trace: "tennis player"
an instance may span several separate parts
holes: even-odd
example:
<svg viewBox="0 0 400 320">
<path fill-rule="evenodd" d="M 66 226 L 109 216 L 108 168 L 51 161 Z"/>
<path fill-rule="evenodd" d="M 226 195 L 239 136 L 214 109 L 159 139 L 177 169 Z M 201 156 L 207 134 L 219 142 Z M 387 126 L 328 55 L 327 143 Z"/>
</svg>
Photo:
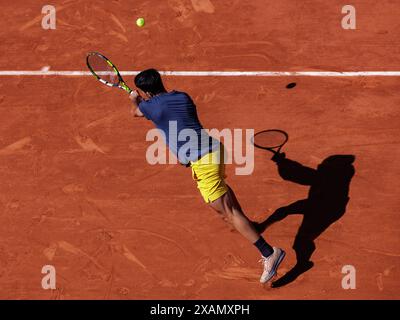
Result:
<svg viewBox="0 0 400 320">
<path fill-rule="evenodd" d="M 137 89 L 131 93 L 130 98 L 133 103 L 132 113 L 138 117 L 144 117 L 152 121 L 162 134 L 168 147 L 177 157 L 180 163 L 191 167 L 193 179 L 197 182 L 197 186 L 205 202 L 234 226 L 235 229 L 249 241 L 254 244 L 261 254 L 261 259 L 264 269 L 259 282 L 265 283 L 275 276 L 279 265 L 286 254 L 282 249 L 270 246 L 257 231 L 250 220 L 245 216 L 233 191 L 225 182 L 224 148 L 221 143 L 207 134 L 199 121 L 195 105 L 189 95 L 183 92 L 175 91 L 167 92 L 158 71 L 154 69 L 148 69 L 138 74 L 134 79 Z M 193 132 L 197 137 L 190 137 L 189 141 L 180 141 L 176 139 L 180 132 L 186 129 L 191 129 L 184 132 Z M 176 128 L 176 132 L 170 132 L 172 128 Z"/>
</svg>

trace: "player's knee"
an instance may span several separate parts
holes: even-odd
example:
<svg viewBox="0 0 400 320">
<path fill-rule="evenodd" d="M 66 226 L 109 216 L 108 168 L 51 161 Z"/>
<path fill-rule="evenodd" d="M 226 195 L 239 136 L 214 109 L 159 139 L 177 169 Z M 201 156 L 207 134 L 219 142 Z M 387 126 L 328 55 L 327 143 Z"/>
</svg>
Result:
<svg viewBox="0 0 400 320">
<path fill-rule="evenodd" d="M 227 219 L 229 223 L 233 224 L 234 214 L 230 211 L 229 210 L 226 214 Z"/>
<path fill-rule="evenodd" d="M 234 217 L 232 212 L 229 210 L 224 210 L 221 212 L 221 216 L 222 216 L 224 221 L 228 223 L 233 224 Z"/>
</svg>

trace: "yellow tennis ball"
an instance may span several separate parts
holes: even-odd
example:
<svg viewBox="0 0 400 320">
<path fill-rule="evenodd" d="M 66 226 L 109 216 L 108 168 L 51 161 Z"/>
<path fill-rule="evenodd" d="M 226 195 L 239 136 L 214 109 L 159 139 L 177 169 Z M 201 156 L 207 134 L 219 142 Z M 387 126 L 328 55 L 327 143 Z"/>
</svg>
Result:
<svg viewBox="0 0 400 320">
<path fill-rule="evenodd" d="M 145 22 L 144 18 L 138 18 L 136 21 L 137 26 L 139 27 L 143 27 L 145 23 Z"/>
</svg>

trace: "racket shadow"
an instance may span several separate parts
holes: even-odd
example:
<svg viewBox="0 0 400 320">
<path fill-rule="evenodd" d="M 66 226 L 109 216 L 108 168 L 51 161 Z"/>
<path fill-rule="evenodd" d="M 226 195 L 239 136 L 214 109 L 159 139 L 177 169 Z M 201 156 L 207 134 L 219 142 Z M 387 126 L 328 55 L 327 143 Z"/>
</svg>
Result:
<svg viewBox="0 0 400 320">
<path fill-rule="evenodd" d="M 355 159 L 355 155 L 334 155 L 327 158 L 321 162 L 316 169 L 310 168 L 287 158 L 283 155 L 275 160 L 280 175 L 284 180 L 291 181 L 298 184 L 310 186 L 308 197 L 294 202 L 286 206 L 279 208 L 270 216 L 264 221 L 260 223 L 255 223 L 257 230 L 261 233 L 265 231 L 270 225 L 284 219 L 289 215 L 298 214 L 303 215 L 303 219 L 296 236 L 293 245 L 296 255 L 296 265 L 280 278 L 272 283 L 272 287 L 280 287 L 288 284 L 296 280 L 298 276 L 312 268 L 314 264 L 310 259 L 316 249 L 315 240 L 332 224 L 337 221 L 345 214 L 347 205 L 349 201 L 349 191 L 351 180 L 355 173 L 355 169 L 353 165 Z"/>
</svg>

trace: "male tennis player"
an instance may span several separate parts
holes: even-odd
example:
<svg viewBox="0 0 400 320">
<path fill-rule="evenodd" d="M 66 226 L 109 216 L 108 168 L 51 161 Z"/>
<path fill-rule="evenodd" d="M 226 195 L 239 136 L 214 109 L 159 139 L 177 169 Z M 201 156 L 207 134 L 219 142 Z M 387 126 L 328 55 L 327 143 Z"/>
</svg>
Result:
<svg viewBox="0 0 400 320">
<path fill-rule="evenodd" d="M 224 151 L 221 143 L 207 135 L 199 121 L 195 105 L 187 93 L 175 91 L 167 92 L 158 71 L 154 69 L 148 69 L 138 74 L 134 79 L 137 89 L 131 93 L 130 98 L 133 102 L 133 115 L 140 117 L 145 117 L 153 122 L 163 135 L 166 143 L 170 149 L 177 157 L 180 163 L 191 167 L 193 179 L 197 182 L 197 186 L 205 202 L 216 211 L 221 214 L 234 226 L 237 231 L 254 244 L 261 253 L 264 270 L 260 279 L 261 284 L 269 281 L 276 273 L 279 265 L 285 256 L 285 252 L 279 248 L 271 247 L 258 232 L 243 212 L 233 190 L 224 182 Z M 170 137 L 177 137 L 185 129 L 185 135 L 189 135 L 189 141 L 181 141 Z M 171 128 L 175 128 L 177 132 L 171 132 Z M 190 137 L 190 132 L 193 132 L 195 136 Z"/>
</svg>

